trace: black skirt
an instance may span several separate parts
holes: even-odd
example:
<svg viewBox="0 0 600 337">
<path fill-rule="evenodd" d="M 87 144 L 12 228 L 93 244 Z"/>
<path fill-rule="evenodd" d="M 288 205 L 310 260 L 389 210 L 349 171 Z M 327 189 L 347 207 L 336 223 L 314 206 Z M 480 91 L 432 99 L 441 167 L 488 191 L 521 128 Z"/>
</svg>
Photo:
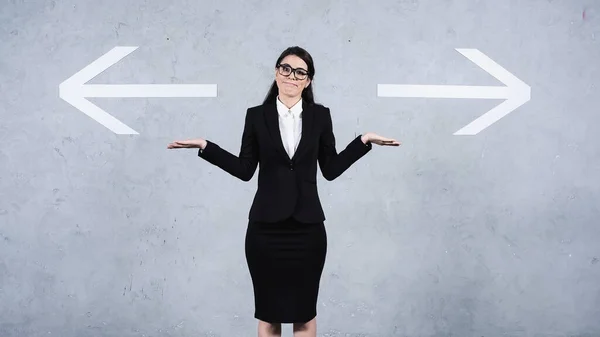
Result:
<svg viewBox="0 0 600 337">
<path fill-rule="evenodd" d="M 325 261 L 327 248 L 327 237 L 323 222 L 308 224 L 298 222 L 292 218 L 275 223 L 249 221 L 246 234 L 245 245 L 246 258 L 253 285 L 255 308 L 254 317 L 263 321 L 271 323 L 305 323 L 317 316 L 317 303 L 320 281 Z"/>
</svg>

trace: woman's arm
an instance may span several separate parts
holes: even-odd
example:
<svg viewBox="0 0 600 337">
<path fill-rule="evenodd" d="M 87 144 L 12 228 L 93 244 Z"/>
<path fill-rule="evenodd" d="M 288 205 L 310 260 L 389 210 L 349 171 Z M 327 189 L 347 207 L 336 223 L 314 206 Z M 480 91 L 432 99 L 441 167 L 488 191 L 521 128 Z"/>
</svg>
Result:
<svg viewBox="0 0 600 337">
<path fill-rule="evenodd" d="M 369 141 L 367 135 L 360 135 L 350 142 L 345 149 L 338 154 L 336 148 L 335 136 L 333 132 L 333 128 L 331 114 L 329 108 L 325 108 L 325 126 L 320 137 L 318 159 L 322 174 L 325 179 L 330 181 L 335 179 L 348 169 L 351 165 L 367 153 L 372 149 L 372 145 Z"/>
<path fill-rule="evenodd" d="M 246 113 L 245 122 L 241 140 L 241 146 L 238 157 L 232 154 L 215 143 L 207 140 L 205 148 L 198 150 L 198 156 L 204 159 L 210 163 L 222 169 L 232 175 L 244 181 L 249 181 L 253 176 L 256 170 L 258 163 L 258 147 L 255 136 L 252 116 L 249 108 Z"/>
</svg>

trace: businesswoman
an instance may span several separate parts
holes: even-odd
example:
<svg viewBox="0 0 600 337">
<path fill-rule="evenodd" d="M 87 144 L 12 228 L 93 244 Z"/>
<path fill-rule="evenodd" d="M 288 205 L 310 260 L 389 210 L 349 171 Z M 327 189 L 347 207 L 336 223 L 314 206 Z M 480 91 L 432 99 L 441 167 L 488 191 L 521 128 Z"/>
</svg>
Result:
<svg viewBox="0 0 600 337">
<path fill-rule="evenodd" d="M 316 310 L 319 285 L 326 257 L 327 239 L 324 224 L 325 216 L 319 199 L 316 181 L 317 162 L 325 179 L 330 181 L 336 179 L 355 162 L 371 150 L 372 144 L 398 146 L 399 142 L 370 132 L 358 136 L 348 144 L 343 151 L 337 153 L 330 109 L 314 102 L 312 86 L 315 70 L 311 55 L 302 48 L 295 46 L 286 49 L 277 60 L 275 66 L 275 79 L 262 105 L 247 109 L 239 154 L 235 155 L 222 148 L 214 142 L 201 138 L 172 142 L 167 148 L 199 148 L 198 156 L 228 173 L 244 181 L 249 181 L 253 176 L 259 163 L 258 186 L 249 214 L 245 245 L 246 259 L 253 285 L 255 308 L 254 317 L 258 319 L 258 337 L 281 336 L 281 323 L 293 323 L 294 336 L 316 337 Z"/>
</svg>

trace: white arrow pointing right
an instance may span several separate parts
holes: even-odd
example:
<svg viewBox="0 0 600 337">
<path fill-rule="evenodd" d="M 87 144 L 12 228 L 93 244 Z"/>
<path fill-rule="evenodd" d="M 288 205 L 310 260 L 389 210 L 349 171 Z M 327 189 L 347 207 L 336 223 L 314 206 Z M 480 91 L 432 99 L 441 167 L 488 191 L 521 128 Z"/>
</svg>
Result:
<svg viewBox="0 0 600 337">
<path fill-rule="evenodd" d="M 498 86 L 474 86 L 452 85 L 412 85 L 378 84 L 378 97 L 412 97 L 435 98 L 461 98 L 484 99 L 507 99 L 505 101 L 454 133 L 454 135 L 475 135 L 530 100 L 532 90 L 529 86 L 485 55 L 476 49 L 455 49 L 505 85 L 504 87 Z"/>
</svg>

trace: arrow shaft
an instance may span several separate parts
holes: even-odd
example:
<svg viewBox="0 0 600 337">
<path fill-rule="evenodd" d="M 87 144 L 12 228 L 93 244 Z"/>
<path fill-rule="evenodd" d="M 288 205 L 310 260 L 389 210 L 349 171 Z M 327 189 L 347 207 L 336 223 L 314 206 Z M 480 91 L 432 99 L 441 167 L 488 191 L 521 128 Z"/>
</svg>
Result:
<svg viewBox="0 0 600 337">
<path fill-rule="evenodd" d="M 511 88 L 495 86 L 473 86 L 451 85 L 412 85 L 390 84 L 378 84 L 378 97 L 408 97 L 431 98 L 462 98 L 485 99 L 506 99 L 511 97 Z"/>
<path fill-rule="evenodd" d="M 136 85 L 118 85 L 86 84 L 79 88 L 83 97 L 217 97 L 217 85 L 201 84 L 158 84 Z"/>
</svg>

